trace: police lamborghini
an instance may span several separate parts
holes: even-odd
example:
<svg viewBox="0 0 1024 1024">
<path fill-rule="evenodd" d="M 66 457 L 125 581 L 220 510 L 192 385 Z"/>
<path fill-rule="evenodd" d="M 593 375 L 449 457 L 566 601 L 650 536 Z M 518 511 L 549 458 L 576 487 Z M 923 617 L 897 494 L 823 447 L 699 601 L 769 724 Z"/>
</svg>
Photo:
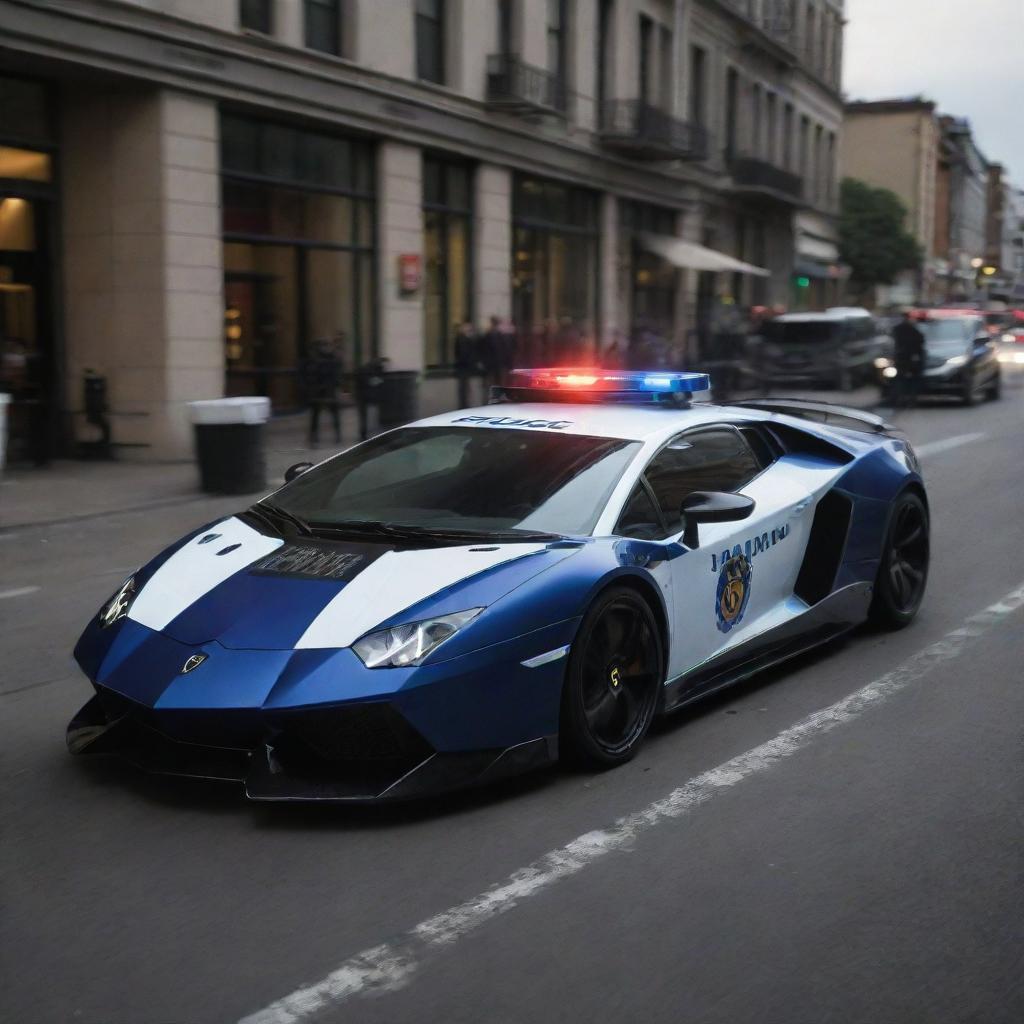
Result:
<svg viewBox="0 0 1024 1024">
<path fill-rule="evenodd" d="M 599 768 L 632 758 L 656 717 L 832 638 L 868 619 L 892 628 L 909 624 L 923 599 L 929 564 L 929 509 L 911 445 L 874 415 L 788 399 L 724 406 L 692 400 L 709 385 L 701 374 L 555 370 L 517 371 L 489 406 L 439 415 L 390 431 L 316 466 L 294 466 L 284 487 L 243 511 L 193 531 L 129 577 L 88 625 L 74 653 L 95 692 L 67 729 L 74 754 L 119 754 L 152 771 L 241 781 L 250 799 L 364 801 L 406 798 L 489 781 L 567 756 Z"/>
</svg>

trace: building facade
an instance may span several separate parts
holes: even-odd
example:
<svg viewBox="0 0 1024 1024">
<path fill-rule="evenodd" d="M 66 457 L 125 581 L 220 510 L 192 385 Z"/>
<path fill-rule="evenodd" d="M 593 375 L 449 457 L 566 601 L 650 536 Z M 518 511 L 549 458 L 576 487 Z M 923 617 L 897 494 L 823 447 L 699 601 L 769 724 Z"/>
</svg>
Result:
<svg viewBox="0 0 1024 1024">
<path fill-rule="evenodd" d="M 935 242 L 938 177 L 938 150 L 942 131 L 934 103 L 921 99 L 846 103 L 844 113 L 840 165 L 840 174 L 895 192 L 908 210 L 906 227 L 921 246 L 924 258 L 920 272 L 906 272 L 885 297 L 889 302 L 908 303 L 919 297 L 929 297 L 937 290 L 936 281 L 944 279 L 948 269 L 943 259 L 937 259 Z"/>
<path fill-rule="evenodd" d="M 512 320 L 525 358 L 542 358 L 555 349 L 588 358 L 615 339 L 655 332 L 676 360 L 709 358 L 710 327 L 723 304 L 799 305 L 832 297 L 838 271 L 835 244 L 843 10 L 835 0 L 80 0 L 0 0 L 0 331 L 5 389 L 14 392 L 15 453 L 64 451 L 96 434 L 82 392 L 86 375 L 105 380 L 112 440 L 122 453 L 150 459 L 186 457 L 191 449 L 187 402 L 227 394 L 267 394 L 278 412 L 302 407 L 302 363 L 314 340 L 332 338 L 349 372 L 375 354 L 422 375 L 421 404 L 428 410 L 453 405 L 452 339 L 456 323 Z M 768 277 L 712 270 L 657 254 L 650 238 L 679 238 L 768 271 Z"/>
<path fill-rule="evenodd" d="M 945 260 L 948 270 L 944 282 L 944 300 L 961 301 L 984 298 L 979 271 L 985 264 L 988 224 L 989 164 L 974 140 L 968 119 L 943 115 L 940 120 L 942 134 L 939 154 L 940 176 L 944 179 L 937 218 L 941 225 L 937 233 L 943 246 L 939 254 Z"/>
</svg>

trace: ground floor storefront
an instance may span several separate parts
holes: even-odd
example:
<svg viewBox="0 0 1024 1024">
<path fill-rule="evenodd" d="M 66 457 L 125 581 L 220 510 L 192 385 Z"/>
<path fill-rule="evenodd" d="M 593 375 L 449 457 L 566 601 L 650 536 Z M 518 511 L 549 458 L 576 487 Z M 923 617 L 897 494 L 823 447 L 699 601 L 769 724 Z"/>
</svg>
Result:
<svg viewBox="0 0 1024 1024">
<path fill-rule="evenodd" d="M 55 454 L 115 454 L 149 460 L 188 458 L 192 448 L 188 402 L 225 395 L 266 395 L 277 414 L 303 409 L 311 397 L 311 357 L 329 349 L 338 368 L 334 399 L 351 401 L 359 368 L 382 357 L 390 370 L 417 371 L 421 412 L 455 407 L 459 325 L 479 339 L 473 374 L 489 378 L 516 362 L 684 365 L 704 357 L 722 311 L 791 302 L 794 271 L 792 211 L 737 204 L 708 189 L 668 190 L 661 201 L 503 164 L 492 155 L 450 151 L 381 132 L 284 115 L 279 111 L 106 76 L 97 80 L 20 73 L 0 78 L 0 341 L 3 353 L 1 389 L 12 393 L 10 458 L 39 461 Z M 765 273 L 710 271 L 685 259 L 667 259 L 651 240 L 682 239 L 763 269 Z M 493 331 L 508 339 L 497 363 Z"/>
</svg>

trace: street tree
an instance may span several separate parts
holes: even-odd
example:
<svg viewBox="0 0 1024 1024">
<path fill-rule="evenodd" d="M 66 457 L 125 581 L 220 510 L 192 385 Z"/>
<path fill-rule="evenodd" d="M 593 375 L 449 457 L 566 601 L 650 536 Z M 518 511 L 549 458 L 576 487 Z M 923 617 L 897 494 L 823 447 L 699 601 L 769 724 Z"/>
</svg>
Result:
<svg viewBox="0 0 1024 1024">
<path fill-rule="evenodd" d="M 862 297 L 876 285 L 893 283 L 900 272 L 919 269 L 923 258 L 921 246 L 905 227 L 907 209 L 899 197 L 891 190 L 875 187 L 853 178 L 846 178 L 841 182 L 840 199 L 839 242 L 840 259 L 850 267 L 850 282 Z"/>
</svg>

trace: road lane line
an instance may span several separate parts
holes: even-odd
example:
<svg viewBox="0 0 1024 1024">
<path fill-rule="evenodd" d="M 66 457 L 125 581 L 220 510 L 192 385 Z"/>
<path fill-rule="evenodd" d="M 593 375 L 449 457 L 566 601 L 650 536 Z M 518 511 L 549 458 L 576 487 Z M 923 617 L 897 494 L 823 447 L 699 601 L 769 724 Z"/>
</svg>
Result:
<svg viewBox="0 0 1024 1024">
<path fill-rule="evenodd" d="M 0 590 L 0 600 L 19 597 L 34 593 L 42 589 L 38 586 L 25 586 L 27 587 L 16 588 L 5 590 Z"/>
<path fill-rule="evenodd" d="M 986 433 L 976 432 L 961 435 L 913 446 L 918 456 L 929 456 L 951 450 L 984 439 L 988 436 Z"/>
<path fill-rule="evenodd" d="M 680 818 L 726 790 L 796 754 L 820 736 L 854 720 L 928 674 L 936 665 L 956 659 L 978 638 L 1024 606 L 1024 582 L 1000 600 L 965 620 L 963 624 L 907 659 L 901 665 L 839 701 L 812 714 L 762 744 L 691 779 L 661 799 L 603 829 L 589 832 L 546 854 L 481 894 L 423 921 L 398 938 L 358 952 L 320 981 L 307 985 L 241 1020 L 240 1024 L 303 1024 L 315 1015 L 362 994 L 393 991 L 408 984 L 427 956 L 454 944 L 490 920 L 510 910 L 529 897 L 580 871 L 611 852 L 628 851 L 642 834 L 663 823 Z"/>
</svg>

